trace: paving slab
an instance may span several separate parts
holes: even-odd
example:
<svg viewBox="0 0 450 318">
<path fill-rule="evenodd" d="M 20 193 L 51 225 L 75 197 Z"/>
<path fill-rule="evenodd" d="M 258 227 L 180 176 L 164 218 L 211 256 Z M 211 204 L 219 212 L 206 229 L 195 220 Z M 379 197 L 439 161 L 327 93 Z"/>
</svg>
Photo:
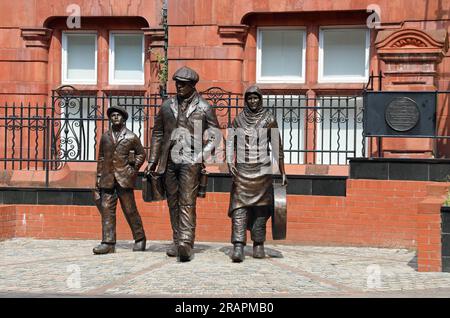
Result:
<svg viewBox="0 0 450 318">
<path fill-rule="evenodd" d="M 253 259 L 251 246 L 245 248 L 246 256 L 244 263 L 232 263 L 229 256 L 233 247 L 227 243 L 197 242 L 195 248 L 195 257 L 191 262 L 181 263 L 165 254 L 169 242 L 149 241 L 145 252 L 131 252 L 133 241 L 118 241 L 115 254 L 93 255 L 91 250 L 99 242 L 84 240 L 39 240 L 26 238 L 0 241 L 0 297 L 181 297 L 196 298 L 213 297 L 236 298 L 248 297 L 252 298 L 351 297 L 450 297 L 450 273 L 417 273 L 416 251 L 401 249 L 350 247 L 327 247 L 275 244 L 266 244 L 266 259 Z"/>
</svg>

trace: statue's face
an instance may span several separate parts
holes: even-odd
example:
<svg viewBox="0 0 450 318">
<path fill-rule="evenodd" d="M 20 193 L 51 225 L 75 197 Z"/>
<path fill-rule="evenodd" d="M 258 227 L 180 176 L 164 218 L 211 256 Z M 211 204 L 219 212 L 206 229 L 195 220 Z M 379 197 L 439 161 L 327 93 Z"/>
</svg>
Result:
<svg viewBox="0 0 450 318">
<path fill-rule="evenodd" d="M 250 110 L 255 111 L 260 107 L 261 99 L 259 95 L 257 94 L 252 93 L 248 95 L 247 94 L 246 100 L 247 104 L 250 109 Z"/>
<path fill-rule="evenodd" d="M 114 112 L 116 111 L 112 112 L 110 116 L 110 120 L 113 126 L 121 126 L 123 125 L 125 121 L 123 115 L 119 112 Z"/>
<path fill-rule="evenodd" d="M 178 81 L 176 81 L 176 83 L 177 95 L 182 98 L 186 98 L 190 96 L 191 96 L 195 89 L 195 88 L 192 82 Z"/>
</svg>

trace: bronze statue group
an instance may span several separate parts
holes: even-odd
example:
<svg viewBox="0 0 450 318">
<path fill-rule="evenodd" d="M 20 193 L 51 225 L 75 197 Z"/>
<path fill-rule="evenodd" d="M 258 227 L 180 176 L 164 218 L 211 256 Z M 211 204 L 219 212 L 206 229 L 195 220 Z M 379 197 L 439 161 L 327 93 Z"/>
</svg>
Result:
<svg viewBox="0 0 450 318">
<path fill-rule="evenodd" d="M 175 97 L 167 99 L 162 105 L 156 117 L 151 140 L 150 156 L 144 174 L 148 176 L 162 176 L 162 184 L 167 199 L 173 236 L 173 240 L 166 252 L 169 257 L 178 257 L 179 261 L 186 262 L 192 260 L 195 237 L 196 221 L 196 205 L 205 159 L 212 154 L 217 143 L 217 134 L 205 134 L 206 131 L 221 131 L 214 109 L 202 98 L 195 87 L 200 78 L 195 71 L 187 67 L 182 67 L 173 74 L 177 93 Z M 233 247 L 231 258 L 233 262 L 242 262 L 245 256 L 244 249 L 247 239 L 247 229 L 251 232 L 254 258 L 265 258 L 264 244 L 266 237 L 266 223 L 273 213 L 274 197 L 271 152 L 282 178 L 282 187 L 287 185 L 281 138 L 277 128 L 277 122 L 273 114 L 263 107 L 262 93 L 255 85 L 245 91 L 245 108 L 234 119 L 232 128 L 240 132 L 227 139 L 226 146 L 227 163 L 233 180 L 228 214 L 232 221 L 232 229 L 231 240 Z M 102 219 L 102 243 L 93 250 L 94 254 L 106 254 L 115 252 L 116 236 L 116 207 L 119 200 L 135 241 L 133 251 L 144 251 L 146 247 L 146 238 L 141 219 L 136 206 L 134 195 L 134 189 L 138 172 L 146 158 L 144 149 L 138 137 L 125 126 L 128 116 L 126 109 L 120 106 L 112 106 L 106 111 L 112 127 L 101 138 L 98 160 L 96 190 L 98 194 L 98 206 Z M 257 145 L 259 151 L 249 151 L 254 145 L 254 140 L 263 141 Z M 195 134 L 201 133 L 202 138 L 195 138 Z"/>
</svg>

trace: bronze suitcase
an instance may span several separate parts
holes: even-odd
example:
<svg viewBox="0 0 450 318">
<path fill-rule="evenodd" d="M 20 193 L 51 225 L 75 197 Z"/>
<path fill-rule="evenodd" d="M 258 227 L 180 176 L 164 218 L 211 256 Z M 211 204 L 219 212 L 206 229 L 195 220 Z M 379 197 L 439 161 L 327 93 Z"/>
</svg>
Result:
<svg viewBox="0 0 450 318">
<path fill-rule="evenodd" d="M 274 189 L 274 202 L 272 214 L 272 236 L 273 240 L 282 240 L 286 239 L 287 227 L 287 192 L 286 190 L 287 186 L 283 186 L 278 183 L 274 183 L 273 187 Z"/>
<path fill-rule="evenodd" d="M 142 188 L 143 198 L 144 202 L 152 202 L 161 201 L 166 199 L 166 195 L 164 187 L 163 176 L 155 173 L 152 173 L 142 179 Z"/>
</svg>

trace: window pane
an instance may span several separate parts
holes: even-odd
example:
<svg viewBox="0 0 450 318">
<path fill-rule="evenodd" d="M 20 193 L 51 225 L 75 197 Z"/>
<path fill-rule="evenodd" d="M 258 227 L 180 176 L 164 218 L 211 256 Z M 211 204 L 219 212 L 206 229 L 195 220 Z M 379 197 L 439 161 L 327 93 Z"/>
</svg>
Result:
<svg viewBox="0 0 450 318">
<path fill-rule="evenodd" d="M 119 80 L 138 81 L 143 79 L 143 64 L 142 57 L 143 49 L 142 42 L 143 40 L 142 35 L 114 35 L 115 39 L 114 40 L 115 57 L 114 66 L 114 79 Z"/>
<path fill-rule="evenodd" d="M 120 106 L 125 108 L 129 116 L 126 123 L 126 127 L 137 135 L 140 139 L 144 145 L 144 141 L 145 133 L 144 135 L 145 123 L 146 119 L 144 107 L 145 103 L 145 97 L 137 95 L 137 96 L 125 96 L 110 96 L 110 106 Z"/>
<path fill-rule="evenodd" d="M 304 142 L 305 116 L 306 96 L 302 95 L 265 95 L 263 98 L 263 104 L 265 108 L 270 109 L 275 116 L 282 139 L 285 159 L 284 160 L 286 164 L 304 164 L 304 153 L 303 151 L 305 147 Z"/>
<path fill-rule="evenodd" d="M 344 165 L 348 164 L 348 158 L 363 157 L 363 122 L 362 118 L 363 114 L 363 101 L 362 97 L 348 96 L 324 96 L 318 98 L 319 104 L 318 116 L 317 139 L 316 149 L 324 152 L 319 152 L 316 156 L 316 164 L 337 164 Z"/>
<path fill-rule="evenodd" d="M 70 98 L 68 101 L 63 102 L 60 109 L 61 115 L 61 123 L 54 128 L 58 128 L 57 136 L 60 135 L 59 143 L 54 143 L 55 150 L 60 159 L 65 160 L 88 160 L 92 161 L 96 160 L 97 155 L 96 150 L 98 146 L 97 140 L 99 140 L 100 130 L 97 112 L 97 104 L 96 97 L 92 96 Z"/>
<path fill-rule="evenodd" d="M 362 29 L 345 29 L 333 30 L 323 30 L 323 52 L 324 56 L 323 67 L 323 76 L 353 76 L 364 77 L 366 72 L 366 30 Z"/>
<path fill-rule="evenodd" d="M 297 30 L 265 30 L 261 32 L 262 38 L 261 57 L 261 77 L 302 77 L 303 45 L 303 40 L 304 32 Z"/>
<path fill-rule="evenodd" d="M 95 51 L 96 41 L 96 35 L 78 35 L 72 34 L 67 36 L 67 79 L 72 80 L 90 80 L 95 81 L 96 79 L 95 67 L 96 57 Z"/>
</svg>

